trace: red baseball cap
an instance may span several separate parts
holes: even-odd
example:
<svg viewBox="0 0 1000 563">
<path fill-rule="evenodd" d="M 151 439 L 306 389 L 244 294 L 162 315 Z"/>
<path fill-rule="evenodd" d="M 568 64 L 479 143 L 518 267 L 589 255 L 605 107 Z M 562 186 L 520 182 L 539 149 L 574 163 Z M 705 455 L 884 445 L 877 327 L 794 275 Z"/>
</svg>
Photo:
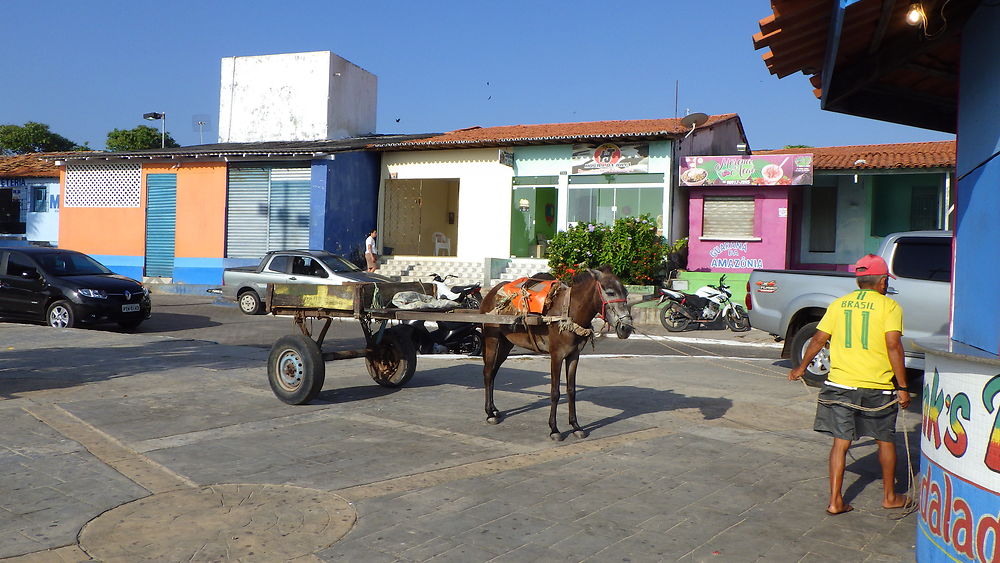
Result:
<svg viewBox="0 0 1000 563">
<path fill-rule="evenodd" d="M 892 278 L 896 279 L 895 275 L 890 274 L 886 262 L 879 256 L 872 254 L 867 254 L 858 260 L 855 266 L 855 272 L 856 276 L 874 275 L 887 275 Z"/>
</svg>

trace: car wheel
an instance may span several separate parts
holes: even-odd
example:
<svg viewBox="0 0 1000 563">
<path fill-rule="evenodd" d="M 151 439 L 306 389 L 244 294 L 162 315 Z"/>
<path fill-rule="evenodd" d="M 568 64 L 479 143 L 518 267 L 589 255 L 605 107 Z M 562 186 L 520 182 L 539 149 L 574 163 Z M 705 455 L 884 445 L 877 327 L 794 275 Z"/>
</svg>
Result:
<svg viewBox="0 0 1000 563">
<path fill-rule="evenodd" d="M 803 358 L 813 336 L 818 326 L 818 322 L 813 322 L 805 325 L 796 333 L 791 342 L 791 350 L 793 367 L 800 365 Z M 807 367 L 806 372 L 815 379 L 825 380 L 830 370 L 830 361 L 829 342 L 814 358 Z"/>
<path fill-rule="evenodd" d="M 75 318 L 72 307 L 69 301 L 63 300 L 59 300 L 50 305 L 47 310 L 46 321 L 48 325 L 57 328 L 71 328 L 75 326 Z"/>
<path fill-rule="evenodd" d="M 261 309 L 261 301 L 256 292 L 252 290 L 248 290 L 239 295 L 238 300 L 239 307 L 242 312 L 247 315 L 255 315 L 259 313 Z"/>
</svg>

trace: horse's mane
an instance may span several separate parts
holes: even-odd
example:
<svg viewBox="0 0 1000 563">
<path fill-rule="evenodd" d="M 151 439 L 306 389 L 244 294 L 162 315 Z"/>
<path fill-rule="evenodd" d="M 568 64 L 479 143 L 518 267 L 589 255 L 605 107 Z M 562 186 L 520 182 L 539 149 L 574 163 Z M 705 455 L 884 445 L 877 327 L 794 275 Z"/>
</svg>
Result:
<svg viewBox="0 0 1000 563">
<path fill-rule="evenodd" d="M 601 274 L 613 274 L 611 267 L 606 265 L 599 266 L 601 267 L 590 269 L 583 269 L 576 272 L 571 280 L 571 285 L 589 280 L 599 281 Z"/>
</svg>

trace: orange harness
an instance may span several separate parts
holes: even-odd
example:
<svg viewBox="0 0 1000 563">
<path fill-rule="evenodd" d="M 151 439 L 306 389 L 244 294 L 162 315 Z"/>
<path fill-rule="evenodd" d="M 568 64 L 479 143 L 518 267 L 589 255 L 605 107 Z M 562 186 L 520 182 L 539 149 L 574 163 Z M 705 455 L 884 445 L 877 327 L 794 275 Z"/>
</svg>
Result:
<svg viewBox="0 0 1000 563">
<path fill-rule="evenodd" d="M 540 280 L 523 277 L 507 283 L 502 286 L 500 293 L 511 296 L 510 307 L 520 312 L 542 314 L 548 311 L 555 293 L 553 289 L 559 286 L 560 282 L 556 280 Z"/>
</svg>

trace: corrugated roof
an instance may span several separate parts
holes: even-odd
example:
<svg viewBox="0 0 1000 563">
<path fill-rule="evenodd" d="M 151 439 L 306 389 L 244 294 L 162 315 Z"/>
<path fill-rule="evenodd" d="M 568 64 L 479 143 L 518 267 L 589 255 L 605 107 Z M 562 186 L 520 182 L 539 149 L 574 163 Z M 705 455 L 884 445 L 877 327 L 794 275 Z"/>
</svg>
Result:
<svg viewBox="0 0 1000 563">
<path fill-rule="evenodd" d="M 465 128 L 426 138 L 397 142 L 375 142 L 370 147 L 383 150 L 406 150 L 440 148 L 459 148 L 501 146 L 517 144 L 546 144 L 570 141 L 581 141 L 601 139 L 634 139 L 667 138 L 682 136 L 690 132 L 690 127 L 684 126 L 679 118 L 602 121 L 589 122 L 475 127 Z M 710 127 L 722 122 L 738 118 L 736 113 L 712 115 L 702 127 Z"/>
<path fill-rule="evenodd" d="M 47 161 L 41 158 L 52 153 L 30 153 L 26 154 L 11 156 L 0 156 L 0 177 L 59 177 L 59 168 Z"/>
<path fill-rule="evenodd" d="M 814 155 L 813 163 L 814 169 L 884 169 L 907 168 L 954 168 L 956 161 L 956 141 L 948 141 L 861 145 L 753 151 L 755 155 L 770 154 L 801 154 L 810 153 Z"/>
<path fill-rule="evenodd" d="M 329 153 L 344 152 L 364 149 L 372 143 L 378 141 L 392 140 L 396 142 L 433 136 L 439 133 L 425 133 L 409 135 L 372 135 L 333 140 L 299 141 L 280 141 L 208 144 L 175 148 L 155 149 L 136 151 L 73 153 L 49 153 L 45 156 L 51 160 L 59 159 L 64 160 L 141 159 L 191 157 L 243 157 L 292 156 L 297 155 L 310 156 L 314 153 Z"/>
</svg>

